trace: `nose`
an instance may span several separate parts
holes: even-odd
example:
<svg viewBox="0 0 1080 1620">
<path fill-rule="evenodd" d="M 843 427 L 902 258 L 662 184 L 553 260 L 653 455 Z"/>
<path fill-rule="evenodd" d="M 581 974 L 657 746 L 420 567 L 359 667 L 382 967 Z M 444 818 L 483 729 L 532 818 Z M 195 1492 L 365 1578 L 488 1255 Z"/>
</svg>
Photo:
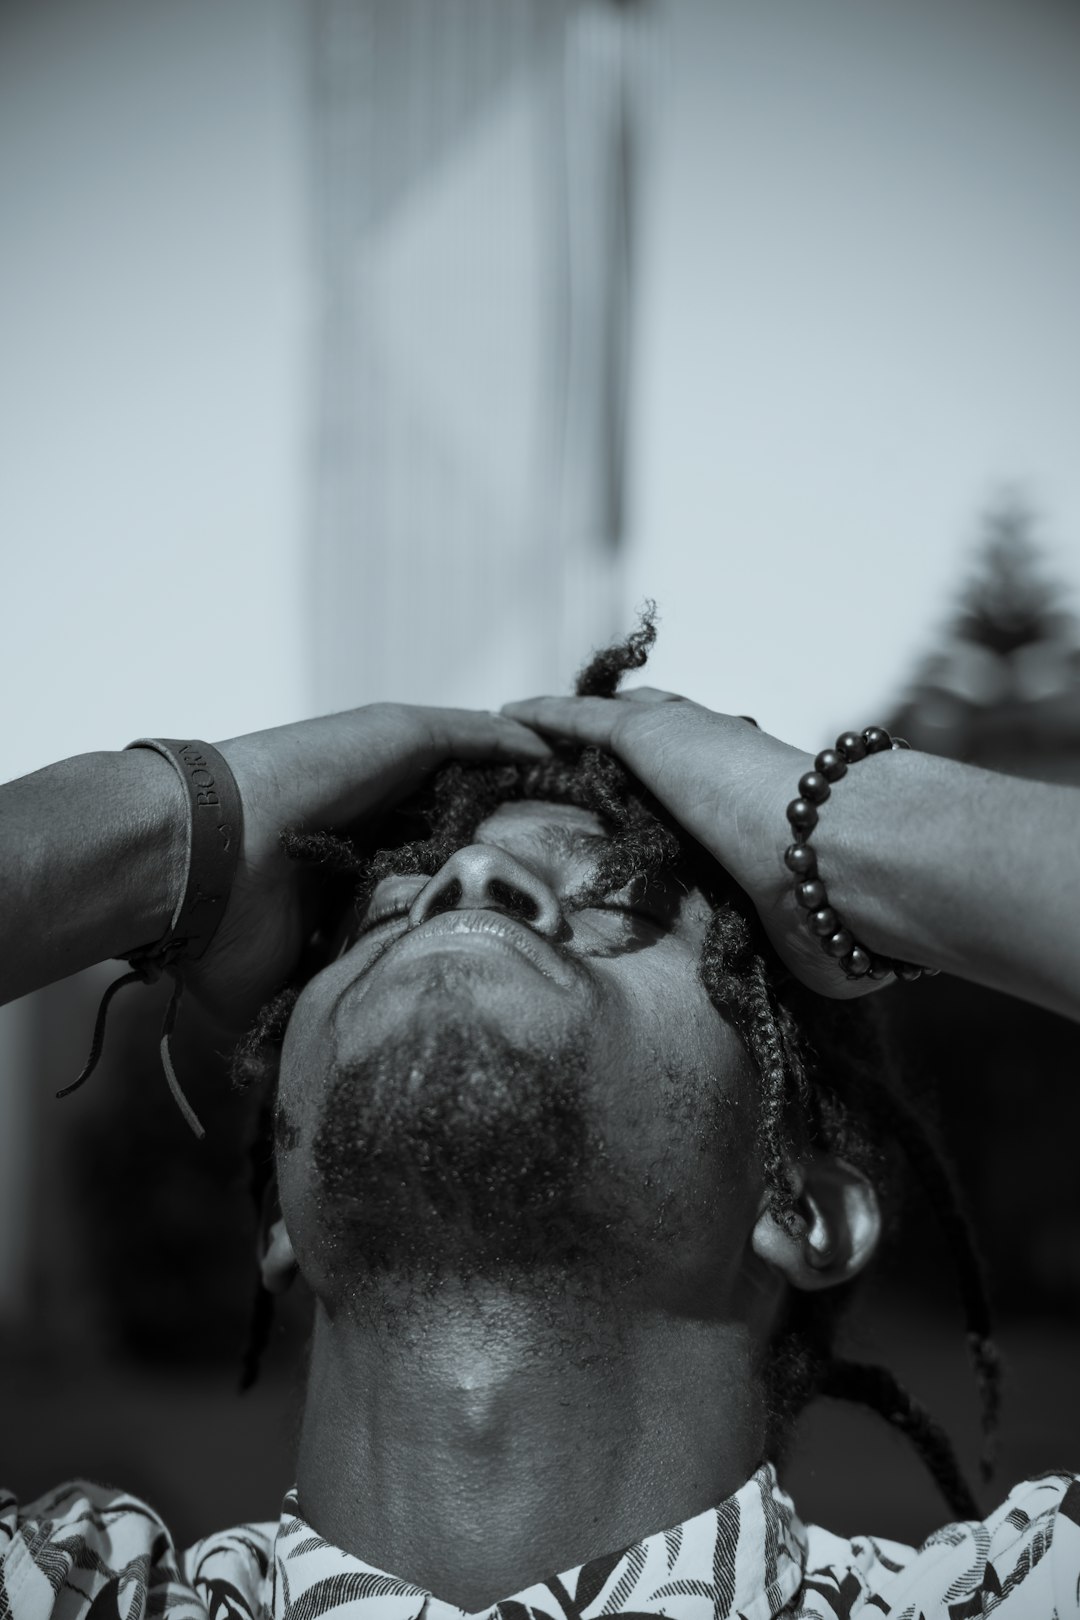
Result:
<svg viewBox="0 0 1080 1620">
<path fill-rule="evenodd" d="M 444 911 L 479 909 L 503 912 L 527 922 L 536 932 L 554 940 L 563 928 L 563 915 L 557 896 L 545 881 L 507 852 L 495 846 L 475 844 L 457 851 L 429 881 L 421 891 L 409 910 L 409 928 L 413 927 Z"/>
</svg>

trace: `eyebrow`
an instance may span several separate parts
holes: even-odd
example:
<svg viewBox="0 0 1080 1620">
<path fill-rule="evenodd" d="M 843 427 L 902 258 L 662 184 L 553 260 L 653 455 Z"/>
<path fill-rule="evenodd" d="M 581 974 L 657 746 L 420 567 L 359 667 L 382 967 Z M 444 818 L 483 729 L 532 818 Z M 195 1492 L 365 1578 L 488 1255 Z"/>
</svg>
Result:
<svg viewBox="0 0 1080 1620">
<path fill-rule="evenodd" d="M 531 836 L 540 852 L 555 859 L 567 859 L 596 857 L 603 849 L 610 846 L 611 840 L 607 835 L 587 832 L 558 824 L 550 824 L 536 830 Z"/>
</svg>

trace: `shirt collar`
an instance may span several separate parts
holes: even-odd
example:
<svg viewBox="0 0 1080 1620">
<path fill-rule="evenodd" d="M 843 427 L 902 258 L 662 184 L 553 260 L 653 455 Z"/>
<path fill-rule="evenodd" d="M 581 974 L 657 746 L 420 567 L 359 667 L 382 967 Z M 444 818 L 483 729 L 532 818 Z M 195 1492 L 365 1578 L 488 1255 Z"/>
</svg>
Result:
<svg viewBox="0 0 1080 1620">
<path fill-rule="evenodd" d="M 316 1620 L 332 1612 L 340 1620 L 347 1604 L 348 1620 L 598 1620 L 602 1616 L 664 1616 L 668 1620 L 772 1620 L 794 1596 L 802 1580 L 806 1554 L 806 1534 L 788 1495 L 779 1487 L 772 1465 L 764 1464 L 732 1497 L 671 1529 L 652 1534 L 630 1546 L 531 1585 L 474 1616 L 412 1584 L 385 1573 L 323 1540 L 301 1517 L 295 1489 L 286 1495 L 274 1549 L 270 1611 L 274 1620 Z"/>
</svg>

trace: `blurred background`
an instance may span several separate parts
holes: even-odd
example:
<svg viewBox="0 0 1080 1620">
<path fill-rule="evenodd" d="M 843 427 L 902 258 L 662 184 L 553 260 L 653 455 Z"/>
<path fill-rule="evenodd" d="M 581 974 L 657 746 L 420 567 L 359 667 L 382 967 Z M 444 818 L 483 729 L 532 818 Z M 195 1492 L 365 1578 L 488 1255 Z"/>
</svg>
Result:
<svg viewBox="0 0 1080 1620">
<path fill-rule="evenodd" d="M 655 596 L 662 630 L 648 678 L 816 749 L 845 727 L 885 721 L 917 746 L 1007 771 L 1080 784 L 1080 312 L 1080 11 L 1056 0 L 917 0 L 872 8 L 841 0 L 639 0 L 4 0 L 0 7 L 0 535 L 5 622 L 0 651 L 6 777 L 145 734 L 221 737 L 383 697 L 483 706 L 568 684 L 587 654 Z M 151 1499 L 183 1541 L 239 1519 L 278 1515 L 302 1382 L 305 1303 L 293 1300 L 253 1392 L 234 1392 L 254 1281 L 243 1106 L 228 1094 L 222 1057 L 188 1010 L 176 1061 L 210 1136 L 198 1145 L 167 1098 L 156 1055 L 161 996 L 143 989 L 116 1003 L 103 1067 L 76 1097 L 52 1098 L 81 1068 L 108 965 L 0 1011 L 0 1479 L 25 1498 L 76 1474 L 110 1480 Z M 944 1084 L 943 1120 L 993 1273 L 1009 1368 L 1001 1467 L 987 1506 L 1018 1477 L 1079 1462 L 1078 1030 L 1057 1018 L 943 978 L 889 992 L 897 1043 Z M 910 1249 L 891 1258 L 853 1330 L 857 1352 L 889 1361 L 975 1457 L 975 1404 L 946 1254 L 916 1208 Z M 803 1515 L 842 1529 L 918 1540 L 944 1513 L 913 1457 L 874 1421 L 827 1405 L 809 1417 L 791 1477 Z"/>
</svg>

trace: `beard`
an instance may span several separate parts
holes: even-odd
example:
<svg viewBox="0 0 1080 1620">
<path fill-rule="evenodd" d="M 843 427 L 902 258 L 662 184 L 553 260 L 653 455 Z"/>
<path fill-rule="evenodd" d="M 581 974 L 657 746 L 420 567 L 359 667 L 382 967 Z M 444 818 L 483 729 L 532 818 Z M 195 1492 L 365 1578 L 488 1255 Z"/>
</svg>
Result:
<svg viewBox="0 0 1080 1620">
<path fill-rule="evenodd" d="M 313 1146 L 317 1206 L 328 1275 L 343 1298 L 384 1281 L 437 1285 L 443 1279 L 497 1283 L 613 1279 L 627 1270 L 624 1240 L 626 1203 L 590 1114 L 585 1040 L 568 1034 L 556 1048 L 519 1044 L 461 1000 L 435 995 L 408 1027 L 387 1035 L 369 1050 L 335 1065 Z"/>
</svg>

